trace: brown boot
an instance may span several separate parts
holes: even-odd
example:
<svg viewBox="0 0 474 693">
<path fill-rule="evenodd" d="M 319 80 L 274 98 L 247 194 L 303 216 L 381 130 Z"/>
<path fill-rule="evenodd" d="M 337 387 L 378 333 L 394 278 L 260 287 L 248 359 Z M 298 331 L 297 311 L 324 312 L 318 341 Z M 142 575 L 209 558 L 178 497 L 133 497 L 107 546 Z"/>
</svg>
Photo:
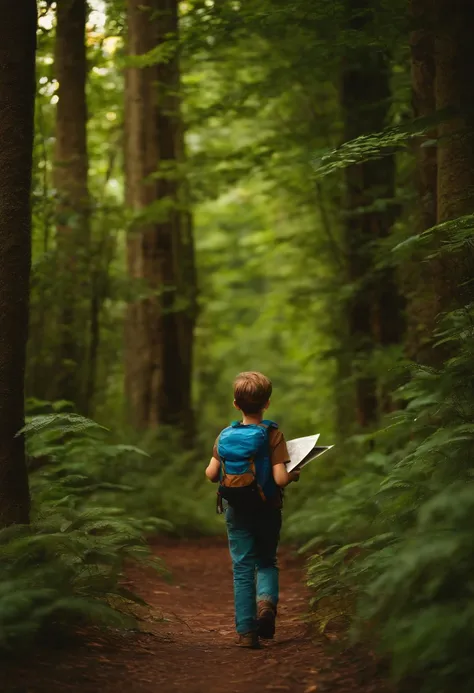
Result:
<svg viewBox="0 0 474 693">
<path fill-rule="evenodd" d="M 237 644 L 240 647 L 248 648 L 253 649 L 260 649 L 260 645 L 257 632 L 253 631 L 248 633 L 243 634 L 239 634 Z"/>
<path fill-rule="evenodd" d="M 276 606 L 271 602 L 266 600 L 262 600 L 257 602 L 257 630 L 258 636 L 264 639 L 273 639 L 275 632 Z"/>
</svg>

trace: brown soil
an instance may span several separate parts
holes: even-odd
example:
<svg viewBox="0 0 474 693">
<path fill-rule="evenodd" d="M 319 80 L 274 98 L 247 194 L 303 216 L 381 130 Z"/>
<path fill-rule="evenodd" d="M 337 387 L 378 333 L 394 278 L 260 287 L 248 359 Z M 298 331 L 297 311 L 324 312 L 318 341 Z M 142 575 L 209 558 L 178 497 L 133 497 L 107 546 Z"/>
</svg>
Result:
<svg viewBox="0 0 474 693">
<path fill-rule="evenodd" d="M 244 650 L 236 647 L 234 641 L 231 568 L 226 546 L 223 542 L 203 540 L 162 542 L 155 549 L 172 571 L 173 579 L 171 583 L 152 572 L 135 569 L 130 572 L 130 583 L 152 606 L 140 631 L 96 633 L 73 643 L 65 642 L 40 648 L 24 662 L 0 663 L 0 692 L 7 693 L 257 693 L 263 691 L 303 693 L 381 693 L 387 689 L 378 677 L 374 659 L 353 650 L 344 650 L 322 636 L 312 634 L 306 620 L 308 597 L 304 583 L 301 562 L 288 549 L 281 553 L 281 600 L 276 638 L 258 651 Z"/>
</svg>

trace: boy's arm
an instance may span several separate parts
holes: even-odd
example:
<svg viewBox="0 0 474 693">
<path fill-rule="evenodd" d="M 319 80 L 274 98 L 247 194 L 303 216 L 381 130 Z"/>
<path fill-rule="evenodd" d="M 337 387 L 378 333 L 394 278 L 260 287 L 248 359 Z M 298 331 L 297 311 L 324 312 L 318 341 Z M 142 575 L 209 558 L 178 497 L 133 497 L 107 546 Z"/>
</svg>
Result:
<svg viewBox="0 0 474 693">
<path fill-rule="evenodd" d="M 217 438 L 213 447 L 213 455 L 207 467 L 205 472 L 206 476 L 211 482 L 216 483 L 219 481 L 220 471 L 220 462 L 217 448 L 218 438 Z"/>
<path fill-rule="evenodd" d="M 301 472 L 297 471 L 288 472 L 286 468 L 286 463 L 290 461 L 290 459 L 285 440 L 283 435 L 280 430 L 275 430 L 272 434 L 270 439 L 272 468 L 274 481 L 280 487 L 284 487 L 293 481 L 297 481 Z"/>
<path fill-rule="evenodd" d="M 300 473 L 299 471 L 295 471 L 288 472 L 284 463 L 279 463 L 274 465 L 273 466 L 273 477 L 276 484 L 280 487 L 285 487 L 290 483 L 299 479 Z"/>
<path fill-rule="evenodd" d="M 206 476 L 211 482 L 215 483 L 219 481 L 220 469 L 220 461 L 213 456 L 210 461 L 207 467 L 205 472 Z"/>
</svg>

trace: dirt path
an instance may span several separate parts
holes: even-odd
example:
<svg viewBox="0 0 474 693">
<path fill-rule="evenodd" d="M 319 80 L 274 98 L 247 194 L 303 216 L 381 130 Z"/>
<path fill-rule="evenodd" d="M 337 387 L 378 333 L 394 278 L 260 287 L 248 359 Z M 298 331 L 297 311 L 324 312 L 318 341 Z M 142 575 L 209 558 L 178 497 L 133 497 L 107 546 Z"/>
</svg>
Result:
<svg viewBox="0 0 474 693">
<path fill-rule="evenodd" d="M 147 632 L 96 636 L 86 642 L 57 644 L 35 654 L 27 663 L 0 664 L 0 692 L 5 693 L 259 693 L 263 691 L 302 693 L 380 693 L 386 689 L 377 678 L 374 663 L 352 651 L 343 653 L 331 652 L 323 638 L 313 638 L 304 622 L 308 596 L 304 587 L 301 563 L 287 550 L 281 554 L 281 602 L 277 637 L 260 651 L 243 650 L 234 646 L 231 567 L 225 544 L 214 541 L 184 541 L 161 544 L 155 548 L 173 572 L 173 581 L 168 583 L 153 573 L 133 570 L 130 575 L 131 584 L 153 607 L 144 626 Z"/>
</svg>

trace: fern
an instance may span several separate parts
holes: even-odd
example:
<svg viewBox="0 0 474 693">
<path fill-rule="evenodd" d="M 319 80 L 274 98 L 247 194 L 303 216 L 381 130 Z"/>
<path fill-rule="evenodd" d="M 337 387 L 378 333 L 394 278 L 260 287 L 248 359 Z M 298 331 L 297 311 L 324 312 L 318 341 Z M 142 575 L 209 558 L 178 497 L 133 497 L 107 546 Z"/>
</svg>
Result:
<svg viewBox="0 0 474 693">
<path fill-rule="evenodd" d="M 33 417 L 29 417 L 26 424 L 17 435 L 24 434 L 33 435 L 42 431 L 46 430 L 63 435 L 71 433 L 81 433 L 91 428 L 107 430 L 95 422 L 80 415 L 72 413 L 52 413 L 50 414 L 38 415 Z"/>
<path fill-rule="evenodd" d="M 349 166 L 380 158 L 384 156 L 393 154 L 394 150 L 406 148 L 410 141 L 423 135 L 441 123 L 456 115 L 446 109 L 432 116 L 417 119 L 409 123 L 388 128 L 381 132 L 363 135 L 353 140 L 344 143 L 339 147 L 327 153 L 313 157 L 313 164 L 316 174 L 320 177 L 326 176 Z M 426 142 L 424 146 L 436 145 L 436 141 Z"/>
<path fill-rule="evenodd" d="M 151 554 L 144 537 L 162 532 L 189 531 L 213 531 L 215 527 L 212 512 L 211 490 L 196 483 L 202 472 L 191 455 L 177 454 L 178 447 L 166 428 L 151 440 L 144 441 L 148 451 L 130 441 L 113 442 L 107 429 L 91 420 L 67 411 L 68 402 L 52 404 L 30 400 L 31 414 L 19 435 L 25 436 L 30 469 L 30 485 L 32 496 L 32 527 L 10 527 L 0 532 L 0 648 L 16 648 L 31 643 L 42 629 L 61 624 L 72 627 L 78 622 L 130 625 L 137 607 L 144 602 L 123 586 L 124 564 L 134 560 L 166 574 L 163 563 Z"/>
<path fill-rule="evenodd" d="M 309 559 L 308 582 L 313 591 L 314 615 L 323 631 L 334 619 L 352 618 L 352 638 L 369 639 L 391 658 L 396 679 L 414 678 L 423 693 L 443 693 L 447 690 L 470 692 L 474 671 L 469 644 L 474 636 L 472 575 L 474 571 L 474 555 L 472 551 L 472 530 L 474 520 L 474 308 L 468 306 L 447 316 L 438 341 L 450 344 L 452 356 L 441 370 L 413 368 L 411 379 L 400 388 L 398 395 L 405 405 L 402 410 L 388 419 L 386 428 L 377 434 L 377 452 L 357 457 L 372 435 L 354 438 L 346 448 L 353 450 L 336 476 L 329 480 L 316 501 L 312 497 L 292 518 L 291 525 L 296 533 L 303 527 L 308 540 L 304 549 L 315 554 Z"/>
<path fill-rule="evenodd" d="M 0 531 L 0 649 L 21 647 L 30 644 L 42 629 L 65 623 L 71 628 L 77 621 L 130 626 L 133 622 L 134 606 L 144 604 L 141 599 L 122 585 L 124 564 L 131 560 L 141 562 L 163 572 L 165 568 L 151 553 L 144 539 L 144 533 L 170 528 L 169 523 L 156 517 L 139 519 L 126 513 L 123 500 L 136 489 L 133 485 L 121 483 L 117 470 L 125 459 L 149 457 L 137 446 L 110 443 L 106 429 L 90 420 L 72 413 L 53 412 L 30 417 L 21 433 L 26 435 L 27 449 L 33 460 L 41 457 L 43 463 L 30 474 L 33 505 L 33 521 L 31 527 L 15 526 Z"/>
</svg>

